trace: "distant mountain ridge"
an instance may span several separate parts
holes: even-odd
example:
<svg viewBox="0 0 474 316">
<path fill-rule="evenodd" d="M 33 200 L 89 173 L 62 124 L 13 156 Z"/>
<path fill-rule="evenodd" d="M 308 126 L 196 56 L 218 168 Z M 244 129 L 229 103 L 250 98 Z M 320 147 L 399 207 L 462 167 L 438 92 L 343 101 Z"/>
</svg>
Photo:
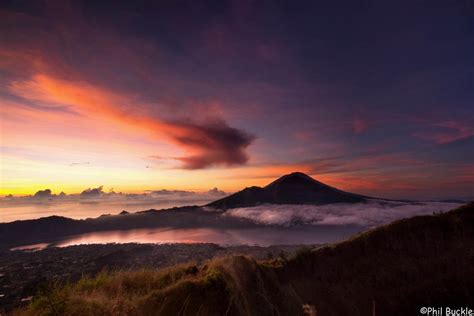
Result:
<svg viewBox="0 0 474 316">
<path fill-rule="evenodd" d="M 207 206 L 219 209 L 225 209 L 241 207 L 249 207 L 267 203 L 272 204 L 314 204 L 318 205 L 336 203 L 357 203 L 366 201 L 368 197 L 343 191 L 332 187 L 320 182 L 301 172 L 294 172 L 283 176 L 262 188 L 256 186 L 248 187 L 227 197 L 217 200 L 206 205 Z"/>
</svg>

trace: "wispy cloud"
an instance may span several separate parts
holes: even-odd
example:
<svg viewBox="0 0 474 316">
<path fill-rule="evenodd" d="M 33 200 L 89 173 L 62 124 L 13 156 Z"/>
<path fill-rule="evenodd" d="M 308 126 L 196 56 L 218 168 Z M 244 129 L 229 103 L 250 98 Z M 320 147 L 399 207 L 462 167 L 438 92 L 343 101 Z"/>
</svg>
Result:
<svg viewBox="0 0 474 316">
<path fill-rule="evenodd" d="M 79 166 L 90 165 L 90 162 L 73 162 L 69 165 L 72 166 Z"/>
<path fill-rule="evenodd" d="M 368 129 L 369 125 L 367 121 L 360 118 L 354 118 L 351 123 L 352 127 L 352 131 L 356 134 L 360 134 L 364 132 Z"/>
<path fill-rule="evenodd" d="M 443 121 L 445 122 L 436 123 L 432 124 L 430 130 L 416 133 L 415 136 L 425 140 L 432 141 L 440 145 L 452 143 L 461 140 L 469 138 L 474 136 L 474 126 L 458 121 Z"/>
<path fill-rule="evenodd" d="M 256 137 L 246 132 L 230 126 L 221 118 L 206 119 L 198 121 L 186 118 L 180 120 L 166 121 L 149 112 L 154 104 L 141 104 L 131 96 L 116 93 L 90 84 L 86 82 L 74 82 L 61 80 L 44 74 L 38 74 L 29 80 L 12 82 L 9 88 L 12 93 L 28 100 L 38 101 L 70 106 L 74 109 L 87 115 L 98 115 L 125 124 L 128 128 L 143 129 L 149 130 L 156 137 L 169 141 L 185 150 L 188 154 L 187 156 L 175 158 L 183 163 L 183 167 L 187 169 L 199 169 L 217 165 L 234 165 L 245 164 L 249 157 L 244 151 Z"/>
</svg>

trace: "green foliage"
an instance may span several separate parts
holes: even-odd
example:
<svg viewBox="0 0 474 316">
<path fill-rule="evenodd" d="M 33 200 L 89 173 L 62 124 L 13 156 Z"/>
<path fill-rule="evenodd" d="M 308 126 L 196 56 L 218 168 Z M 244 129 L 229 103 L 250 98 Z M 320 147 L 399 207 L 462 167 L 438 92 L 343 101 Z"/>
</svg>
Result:
<svg viewBox="0 0 474 316">
<path fill-rule="evenodd" d="M 278 256 L 278 259 L 283 262 L 287 262 L 288 257 L 287 256 L 286 252 L 282 251 L 281 251 Z"/>
<path fill-rule="evenodd" d="M 94 277 L 84 276 L 76 283 L 76 284 L 74 288 L 78 291 L 83 292 L 87 292 L 95 290 L 101 287 L 103 287 L 110 283 L 112 279 L 111 279 L 109 274 L 107 271 L 103 271 L 99 273 Z"/>
<path fill-rule="evenodd" d="M 69 285 L 62 285 L 58 283 L 54 283 L 47 287 L 41 289 L 38 296 L 34 299 L 27 310 L 36 312 L 41 311 L 40 313 L 34 313 L 37 315 L 63 315 L 67 304 L 68 300 L 69 293 L 71 289 Z"/>
<path fill-rule="evenodd" d="M 224 283 L 225 282 L 223 273 L 220 271 L 214 268 L 210 268 L 207 272 L 204 281 L 205 279 L 205 284 L 208 286 L 213 286 Z"/>
<path fill-rule="evenodd" d="M 176 284 L 183 280 L 192 278 L 199 272 L 196 264 L 188 264 L 160 270 L 117 271 L 113 272 L 103 271 L 93 277 L 85 275 L 76 284 L 51 284 L 40 291 L 28 308 L 18 313 L 29 315 L 108 315 L 126 315 L 137 308 L 141 298 L 155 291 L 159 291 Z M 205 278 L 212 282 L 218 278 L 217 274 L 211 273 Z"/>
</svg>

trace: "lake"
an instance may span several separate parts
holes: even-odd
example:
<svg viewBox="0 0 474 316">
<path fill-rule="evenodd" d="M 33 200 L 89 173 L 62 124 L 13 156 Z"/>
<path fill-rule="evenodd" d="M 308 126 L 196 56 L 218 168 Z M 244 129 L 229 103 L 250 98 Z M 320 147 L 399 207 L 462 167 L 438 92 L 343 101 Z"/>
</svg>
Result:
<svg viewBox="0 0 474 316">
<path fill-rule="evenodd" d="M 140 229 L 120 231 L 109 231 L 88 233 L 64 238 L 54 243 L 44 243 L 22 246 L 13 248 L 12 250 L 39 250 L 50 246 L 65 247 L 74 245 L 89 244 L 128 243 L 215 243 L 223 246 L 236 245 L 257 245 L 261 246 L 303 244 L 319 244 L 335 242 L 342 240 L 364 229 L 363 227 L 357 226 L 325 226 L 303 226 L 291 228 L 275 227 L 264 227 L 244 229 L 225 229 L 203 228 L 182 229 L 172 228 Z"/>
</svg>

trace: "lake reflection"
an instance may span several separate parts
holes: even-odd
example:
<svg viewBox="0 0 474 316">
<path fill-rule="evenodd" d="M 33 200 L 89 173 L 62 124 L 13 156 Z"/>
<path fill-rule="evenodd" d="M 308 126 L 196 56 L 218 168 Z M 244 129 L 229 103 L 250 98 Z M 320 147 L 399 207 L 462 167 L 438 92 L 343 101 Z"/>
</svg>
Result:
<svg viewBox="0 0 474 316">
<path fill-rule="evenodd" d="M 113 243 L 211 243 L 222 245 L 255 245 L 266 246 L 282 244 L 316 244 L 333 242 L 341 240 L 361 230 L 361 227 L 346 226 L 337 228 L 333 226 L 329 227 L 322 226 L 318 228 L 314 227 L 285 228 L 275 227 L 267 227 L 243 229 L 223 229 L 205 228 L 183 229 L 170 228 L 148 229 L 142 229 L 123 231 L 115 231 L 95 232 L 74 236 L 55 243 L 54 246 L 63 247 L 82 244 Z"/>
</svg>

